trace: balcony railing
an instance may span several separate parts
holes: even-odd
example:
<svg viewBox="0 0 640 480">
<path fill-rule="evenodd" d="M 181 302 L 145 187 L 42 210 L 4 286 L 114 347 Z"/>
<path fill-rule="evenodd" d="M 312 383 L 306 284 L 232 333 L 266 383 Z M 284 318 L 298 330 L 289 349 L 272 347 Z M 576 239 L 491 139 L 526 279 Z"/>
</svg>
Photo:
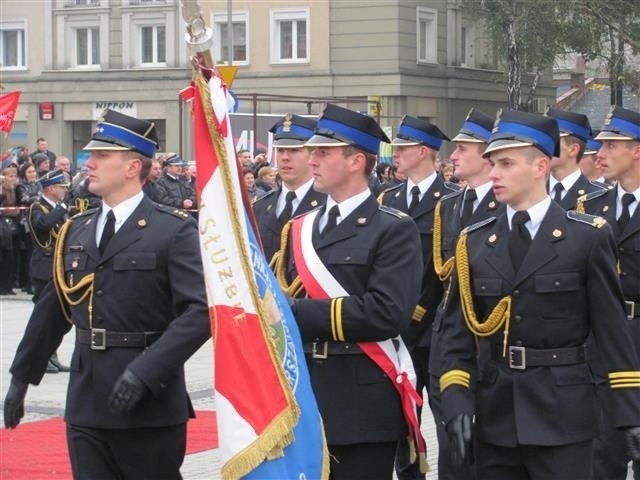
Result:
<svg viewBox="0 0 640 480">
<path fill-rule="evenodd" d="M 99 7 L 101 2 L 101 0 L 64 0 L 64 7 Z"/>
</svg>

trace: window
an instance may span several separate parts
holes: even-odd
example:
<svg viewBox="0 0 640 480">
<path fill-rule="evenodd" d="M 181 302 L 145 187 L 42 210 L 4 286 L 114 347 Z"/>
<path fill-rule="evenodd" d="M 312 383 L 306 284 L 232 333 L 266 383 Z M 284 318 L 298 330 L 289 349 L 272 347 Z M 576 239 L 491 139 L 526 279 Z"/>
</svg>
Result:
<svg viewBox="0 0 640 480">
<path fill-rule="evenodd" d="M 417 59 L 418 63 L 437 63 L 437 11 L 435 10 L 417 7 Z"/>
<path fill-rule="evenodd" d="M 100 63 L 100 55 L 99 28 L 78 28 L 76 31 L 76 65 L 80 66 L 99 65 Z"/>
<path fill-rule="evenodd" d="M 25 44 L 25 31 L 24 24 L 19 22 L 15 23 L 0 23 L 0 68 L 5 69 L 26 69 Z"/>
<path fill-rule="evenodd" d="M 141 65 L 147 65 L 151 64 L 156 65 L 164 65 L 166 62 L 166 49 L 165 26 L 142 26 L 140 29 L 140 41 Z"/>
<path fill-rule="evenodd" d="M 232 17 L 233 39 L 233 55 L 232 59 L 234 64 L 248 64 L 248 17 L 248 12 L 233 12 Z M 228 62 L 228 53 L 229 49 L 228 44 L 228 22 L 226 13 L 215 13 L 213 17 L 213 21 L 215 37 L 215 52 L 216 60 L 220 62 Z"/>
<path fill-rule="evenodd" d="M 64 0 L 64 7 L 75 7 L 96 6 L 100 6 L 100 0 Z"/>
<path fill-rule="evenodd" d="M 271 10 L 271 50 L 272 62 L 277 63 L 305 63 L 309 62 L 309 9 L 302 9 L 298 10 Z"/>
</svg>

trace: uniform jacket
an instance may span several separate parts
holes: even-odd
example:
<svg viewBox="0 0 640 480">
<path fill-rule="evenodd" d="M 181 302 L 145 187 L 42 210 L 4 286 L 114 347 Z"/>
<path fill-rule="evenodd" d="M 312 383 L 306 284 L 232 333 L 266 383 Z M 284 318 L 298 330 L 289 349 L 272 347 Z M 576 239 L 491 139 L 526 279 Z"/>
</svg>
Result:
<svg viewBox="0 0 640 480">
<path fill-rule="evenodd" d="M 265 257 L 269 262 L 278 250 L 280 246 L 282 226 L 276 215 L 277 201 L 283 189 L 272 190 L 258 198 L 253 204 L 253 209 L 259 231 L 261 243 L 265 254 Z M 293 213 L 294 216 L 306 213 L 326 203 L 326 194 L 318 192 L 311 187 L 306 194 L 301 200 L 297 208 Z"/>
<path fill-rule="evenodd" d="M 66 281 L 75 285 L 86 275 L 94 273 L 93 314 L 93 327 L 118 332 L 163 332 L 149 348 L 108 348 L 103 351 L 93 350 L 87 345 L 76 343 L 72 357 L 65 415 L 67 423 L 83 426 L 102 428 L 127 428 L 164 426 L 184 423 L 193 412 L 185 386 L 183 363 L 211 336 L 196 222 L 188 215 L 154 204 L 146 197 L 116 233 L 101 256 L 96 244 L 96 224 L 100 210 L 90 210 L 75 217 L 64 243 L 63 258 Z M 10 370 L 15 377 L 36 385 L 41 381 L 48 359 L 72 326 L 64 317 L 54 286 L 51 281 L 44 290 L 32 314 Z M 107 400 L 115 382 L 125 368 L 129 368 L 150 389 L 130 415 L 115 416 L 108 408 Z M 78 305 L 69 307 L 72 322 L 78 328 L 85 330 L 89 328 L 88 298 Z"/>
<path fill-rule="evenodd" d="M 332 316 L 340 316 L 345 342 L 379 341 L 395 337 L 406 328 L 418 297 L 421 272 L 420 251 L 417 228 L 410 218 L 397 211 L 379 205 L 371 195 L 322 239 L 318 231 L 318 222 L 322 212 L 318 214 L 313 232 L 313 245 L 321 261 L 350 295 L 343 298 L 337 312 L 332 308 L 336 302 L 329 299 L 296 299 L 293 309 L 304 342 L 323 341 L 335 342 L 332 326 Z M 326 360 L 316 360 L 307 355 L 312 384 L 322 416 L 328 444 L 347 444 L 395 441 L 407 433 L 398 394 L 388 377 L 367 357 L 363 354 L 329 355 Z M 291 279 L 296 276 L 295 265 L 290 261 L 288 274 Z M 293 256 L 289 248 L 289 259 Z"/>
<path fill-rule="evenodd" d="M 440 213 L 442 225 L 442 256 L 443 262 L 455 255 L 455 247 L 462 228 L 461 223 L 461 210 L 463 203 L 465 188 L 445 196 L 440 201 Z M 430 348 L 429 369 L 431 375 L 438 376 L 442 373 L 441 356 L 441 333 L 444 305 L 441 303 L 436 311 Z M 468 227 L 492 216 L 500 214 L 504 209 L 504 205 L 497 202 L 493 191 L 489 190 L 470 217 Z M 445 288 L 449 285 L 447 281 Z"/>
<path fill-rule="evenodd" d="M 597 184 L 590 182 L 582 173 L 558 204 L 565 210 L 574 210 L 576 207 L 578 198 L 586 194 L 601 190 L 603 187 Z M 554 194 L 551 192 L 552 199 Z"/>
<path fill-rule="evenodd" d="M 184 181 L 181 176 L 175 179 L 164 172 L 161 176 L 155 183 L 156 190 L 154 200 L 159 203 L 172 207 L 182 209 L 184 199 L 191 199 L 195 209 L 196 201 L 196 197 L 195 192 L 190 182 Z"/>
<path fill-rule="evenodd" d="M 30 273 L 32 278 L 42 280 L 51 280 L 53 272 L 53 253 L 55 246 L 55 240 L 57 233 L 64 222 L 67 215 L 66 209 L 60 205 L 56 206 L 51 204 L 43 197 L 40 201 L 32 204 L 29 211 L 29 225 L 34 247 L 30 262 Z"/>
<path fill-rule="evenodd" d="M 617 187 L 607 190 L 602 190 L 588 196 L 584 204 L 585 211 L 590 214 L 602 216 L 612 227 L 616 241 L 622 286 L 625 299 L 629 301 L 640 302 L 640 208 L 636 207 L 635 211 L 624 231 L 621 231 L 616 220 L 616 207 Z M 637 351 L 640 355 L 640 311 L 636 310 L 636 315 L 634 319 L 629 321 Z"/>
<path fill-rule="evenodd" d="M 635 375 L 640 368 L 629 337 L 628 323 L 623 310 L 622 290 L 616 270 L 615 245 L 610 226 L 601 224 L 592 216 L 563 211 L 556 202 L 552 202 L 518 272 L 514 272 L 508 252 L 508 221 L 505 213 L 496 220 L 478 224 L 468 235 L 468 250 L 474 308 L 478 319 L 483 321 L 502 297 L 510 295 L 512 299 L 508 345 L 542 349 L 581 347 L 592 332 L 606 363 L 608 371 Z M 585 441 L 597 435 L 598 408 L 594 378 L 586 362 L 560 366 L 532 367 L 515 371 L 502 362 L 503 329 L 491 336 L 474 338 L 467 326 L 460 310 L 458 276 L 456 272 L 447 298 L 443 332 L 444 377 L 454 370 L 470 373 L 470 385 L 476 383 L 475 340 L 479 342 L 480 357 L 475 392 L 476 435 L 488 443 L 510 447 L 520 444 L 553 446 Z M 640 421 L 640 387 L 611 389 L 615 426 L 639 425 Z M 441 391 L 445 422 L 460 413 L 473 413 L 473 394 L 469 388 L 454 384 Z"/>
<path fill-rule="evenodd" d="M 428 347 L 430 344 L 432 327 L 437 307 L 442 298 L 443 290 L 442 284 L 435 273 L 433 265 L 433 227 L 435 206 L 442 197 L 454 191 L 457 187 L 450 183 L 446 183 L 438 174 L 430 187 L 424 194 L 419 204 L 411 216 L 418 227 L 422 246 L 423 274 L 421 285 L 421 295 L 408 330 L 403 333 L 403 338 L 409 348 L 416 346 Z M 407 183 L 405 182 L 382 193 L 380 199 L 381 203 L 406 213 L 408 213 L 407 197 Z"/>
</svg>

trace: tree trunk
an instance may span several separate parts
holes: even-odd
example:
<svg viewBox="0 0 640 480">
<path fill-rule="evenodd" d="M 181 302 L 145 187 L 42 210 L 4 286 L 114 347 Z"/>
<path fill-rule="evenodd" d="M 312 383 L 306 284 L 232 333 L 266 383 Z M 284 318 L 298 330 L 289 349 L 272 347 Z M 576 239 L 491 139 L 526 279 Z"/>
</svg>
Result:
<svg viewBox="0 0 640 480">
<path fill-rule="evenodd" d="M 517 110 L 521 107 L 521 69 L 516 31 L 516 23 L 512 19 L 508 27 L 509 37 L 509 44 L 507 56 L 507 61 L 508 65 L 507 72 L 507 94 L 509 107 L 512 109 Z"/>
</svg>

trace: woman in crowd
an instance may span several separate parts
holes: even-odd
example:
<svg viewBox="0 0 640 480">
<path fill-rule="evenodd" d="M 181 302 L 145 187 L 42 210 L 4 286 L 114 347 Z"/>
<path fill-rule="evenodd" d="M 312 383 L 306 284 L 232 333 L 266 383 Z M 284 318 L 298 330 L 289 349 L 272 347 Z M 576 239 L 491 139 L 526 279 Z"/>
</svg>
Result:
<svg viewBox="0 0 640 480">
<path fill-rule="evenodd" d="M 256 185 L 267 192 L 277 187 L 276 182 L 277 177 L 275 168 L 267 166 L 263 166 L 258 172 L 258 177 L 256 180 Z"/>
<path fill-rule="evenodd" d="M 23 228 L 22 237 L 22 244 L 25 246 L 21 253 L 18 271 L 20 288 L 27 293 L 32 293 L 30 270 L 29 268 L 31 256 L 33 249 L 33 244 L 29 230 L 27 218 L 30 205 L 39 199 L 41 194 L 41 187 L 37 180 L 37 173 L 35 167 L 30 163 L 23 163 L 18 170 L 19 183 L 16 188 L 16 196 L 19 205 L 27 208 L 21 212 L 21 224 Z"/>
<path fill-rule="evenodd" d="M 256 185 L 254 173 L 251 169 L 247 168 L 243 170 L 243 174 L 244 180 L 250 199 L 253 201 L 266 193 L 264 189 L 261 188 Z"/>
<path fill-rule="evenodd" d="M 16 261 L 19 257 L 20 251 L 20 239 L 22 230 L 19 222 L 20 212 L 16 196 L 16 187 L 18 183 L 18 173 L 17 164 L 14 163 L 4 164 L 0 174 L 2 185 L 0 193 L 0 222 L 2 223 L 0 231 L 0 295 L 16 295 L 12 288 L 15 286 L 16 274 Z"/>
</svg>

